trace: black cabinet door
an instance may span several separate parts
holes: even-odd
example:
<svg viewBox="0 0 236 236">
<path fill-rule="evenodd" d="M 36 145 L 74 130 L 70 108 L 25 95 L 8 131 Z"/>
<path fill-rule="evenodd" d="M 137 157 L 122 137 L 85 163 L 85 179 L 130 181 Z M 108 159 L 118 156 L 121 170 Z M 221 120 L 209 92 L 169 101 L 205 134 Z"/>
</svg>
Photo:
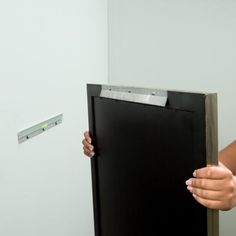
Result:
<svg viewBox="0 0 236 236">
<path fill-rule="evenodd" d="M 96 156 L 92 160 L 92 170 L 95 229 L 96 236 L 154 236 L 158 235 L 205 236 L 209 235 L 209 214 L 208 210 L 195 201 L 186 187 L 185 181 L 192 176 L 194 169 L 207 165 L 206 109 L 205 104 L 206 94 L 168 92 L 168 101 L 165 107 L 100 97 L 99 93 L 102 87 L 88 84 L 89 119 L 90 127 L 95 147 Z M 215 223 L 212 227 L 218 227 L 216 216 Z M 217 232 L 217 229 L 211 230 L 210 232 Z"/>
</svg>

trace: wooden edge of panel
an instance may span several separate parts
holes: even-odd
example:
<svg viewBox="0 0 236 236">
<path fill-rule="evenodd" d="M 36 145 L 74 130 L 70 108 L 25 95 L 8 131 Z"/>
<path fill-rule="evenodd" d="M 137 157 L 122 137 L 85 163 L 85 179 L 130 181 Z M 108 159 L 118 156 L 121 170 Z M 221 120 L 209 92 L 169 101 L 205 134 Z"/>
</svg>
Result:
<svg viewBox="0 0 236 236">
<path fill-rule="evenodd" d="M 217 100 L 217 96 L 216 92 L 211 94 L 207 94 L 206 97 L 205 103 L 206 111 L 206 154 L 207 160 L 206 160 L 208 165 L 218 165 L 218 119 Z M 207 218 L 208 232 L 208 236 L 219 236 L 219 210 L 207 209 Z"/>
</svg>

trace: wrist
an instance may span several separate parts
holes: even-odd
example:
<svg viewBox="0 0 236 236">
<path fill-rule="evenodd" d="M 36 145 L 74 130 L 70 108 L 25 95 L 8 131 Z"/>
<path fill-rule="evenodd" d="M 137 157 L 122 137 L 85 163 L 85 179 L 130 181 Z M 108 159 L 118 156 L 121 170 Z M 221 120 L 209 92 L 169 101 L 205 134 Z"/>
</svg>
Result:
<svg viewBox="0 0 236 236">
<path fill-rule="evenodd" d="M 233 189 L 232 204 L 231 209 L 236 206 L 236 177 L 234 174 L 233 179 Z"/>
</svg>

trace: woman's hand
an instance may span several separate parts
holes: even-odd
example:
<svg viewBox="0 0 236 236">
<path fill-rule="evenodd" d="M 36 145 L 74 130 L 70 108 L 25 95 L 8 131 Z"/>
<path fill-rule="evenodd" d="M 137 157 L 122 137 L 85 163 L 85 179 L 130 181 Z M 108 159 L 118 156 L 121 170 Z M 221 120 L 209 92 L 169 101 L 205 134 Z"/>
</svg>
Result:
<svg viewBox="0 0 236 236">
<path fill-rule="evenodd" d="M 90 143 L 92 143 L 92 140 L 88 131 L 85 131 L 84 134 L 84 139 L 82 141 L 83 146 L 84 154 L 89 157 L 93 157 L 95 153 L 94 152 L 94 146 Z"/>
<path fill-rule="evenodd" d="M 236 178 L 229 169 L 224 166 L 225 165 L 220 164 L 219 166 L 209 166 L 199 169 L 195 170 L 193 174 L 193 178 L 188 179 L 186 182 L 187 188 L 192 194 L 195 199 L 201 204 L 208 208 L 221 210 L 226 211 L 232 209 L 236 204 Z"/>
</svg>

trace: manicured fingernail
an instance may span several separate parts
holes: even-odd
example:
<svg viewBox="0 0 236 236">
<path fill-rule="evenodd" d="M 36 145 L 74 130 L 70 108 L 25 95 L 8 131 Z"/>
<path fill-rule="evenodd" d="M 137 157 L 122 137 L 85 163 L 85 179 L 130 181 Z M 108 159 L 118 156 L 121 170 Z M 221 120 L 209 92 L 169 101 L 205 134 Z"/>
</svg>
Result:
<svg viewBox="0 0 236 236">
<path fill-rule="evenodd" d="M 91 152 L 90 155 L 90 157 L 93 157 L 95 154 L 95 152 Z"/>
<path fill-rule="evenodd" d="M 196 177 L 196 171 L 194 171 L 193 174 L 194 177 Z"/>
<path fill-rule="evenodd" d="M 187 188 L 191 193 L 192 191 L 192 187 L 191 186 L 187 186 Z"/>
<path fill-rule="evenodd" d="M 195 198 L 198 197 L 194 194 L 191 195 Z"/>
<path fill-rule="evenodd" d="M 186 184 L 187 185 L 191 185 L 192 183 L 191 179 L 189 179 L 185 182 Z"/>
</svg>

